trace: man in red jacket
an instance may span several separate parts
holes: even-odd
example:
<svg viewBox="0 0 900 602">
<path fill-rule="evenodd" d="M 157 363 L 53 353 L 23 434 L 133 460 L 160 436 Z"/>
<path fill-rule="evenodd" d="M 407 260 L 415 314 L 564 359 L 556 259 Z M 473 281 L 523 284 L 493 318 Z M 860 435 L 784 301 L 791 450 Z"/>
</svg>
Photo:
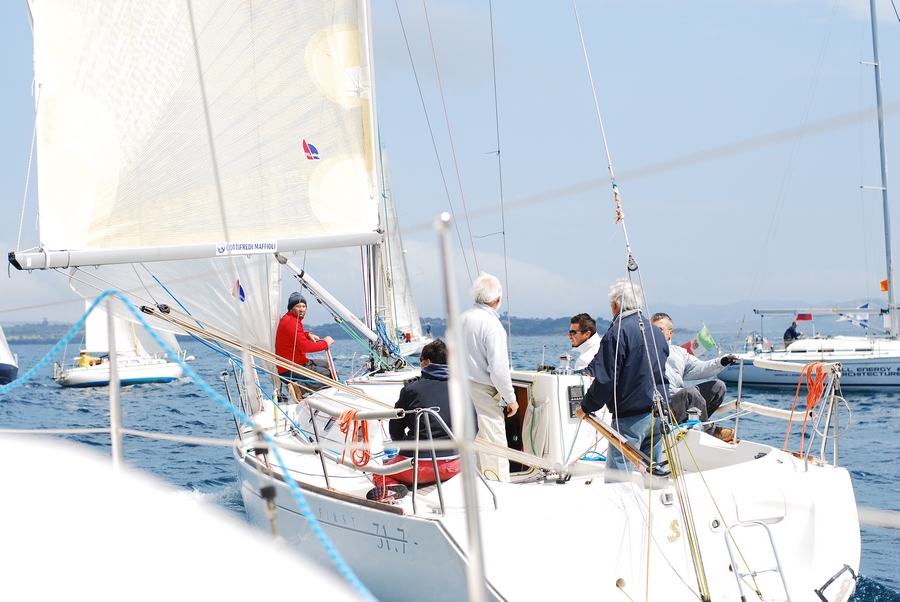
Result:
<svg viewBox="0 0 900 602">
<path fill-rule="evenodd" d="M 320 360 L 310 359 L 305 354 L 326 350 L 334 343 L 333 339 L 329 335 L 322 339 L 312 333 L 305 332 L 302 322 L 307 310 L 306 300 L 297 291 L 290 295 L 287 306 L 287 313 L 282 316 L 277 327 L 275 341 L 275 352 L 277 356 L 329 377 L 332 376 L 326 363 Z M 287 366 L 278 365 L 279 377 L 290 379 L 309 380 L 299 374 L 292 372 Z M 322 387 L 313 382 L 309 388 L 316 389 Z"/>
</svg>

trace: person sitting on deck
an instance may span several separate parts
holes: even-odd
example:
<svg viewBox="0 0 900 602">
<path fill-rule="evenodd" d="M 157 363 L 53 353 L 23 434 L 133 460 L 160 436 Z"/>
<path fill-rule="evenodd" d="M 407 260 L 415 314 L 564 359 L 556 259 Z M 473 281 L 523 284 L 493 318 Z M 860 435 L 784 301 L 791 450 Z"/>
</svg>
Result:
<svg viewBox="0 0 900 602">
<path fill-rule="evenodd" d="M 420 356 L 422 376 L 406 382 L 394 407 L 408 411 L 404 417 L 390 420 L 389 431 L 392 441 L 415 443 L 417 436 L 416 428 L 417 416 L 416 409 L 435 408 L 448 428 L 452 428 L 448 385 L 447 350 L 444 342 L 440 338 L 424 346 Z M 428 414 L 419 418 L 418 439 L 420 447 L 418 465 L 418 485 L 427 485 L 436 482 L 431 449 L 428 444 L 428 427 L 424 420 L 430 421 L 431 435 L 434 440 L 450 440 L 450 435 L 434 417 Z M 368 499 L 380 500 L 394 492 L 398 498 L 405 495 L 406 486 L 413 486 L 413 468 L 391 475 L 376 475 L 373 480 L 376 485 L 367 495 Z M 437 460 L 438 476 L 443 482 L 459 473 L 460 465 L 458 450 L 442 449 L 432 453 Z M 412 450 L 406 450 L 384 463 L 387 465 L 397 463 L 415 456 Z"/>
<path fill-rule="evenodd" d="M 317 360 L 308 358 L 306 354 L 326 350 L 334 343 L 332 337 L 327 336 L 322 339 L 310 332 L 305 332 L 302 321 L 306 314 L 307 306 L 306 301 L 299 292 L 294 292 L 289 297 L 287 305 L 287 313 L 282 316 L 277 327 L 275 339 L 275 352 L 277 356 L 328 377 L 332 376 L 327 363 Z M 292 380 L 308 380 L 304 375 L 292 372 L 287 366 L 278 365 L 279 376 Z M 311 383 L 306 388 L 316 390 L 325 386 L 320 383 Z"/>
<path fill-rule="evenodd" d="M 93 356 L 87 355 L 85 351 L 81 351 L 77 364 L 81 367 L 87 367 L 97 365 L 101 363 L 101 358 Z"/>
<path fill-rule="evenodd" d="M 699 418 L 708 434 L 727 442 L 733 441 L 734 436 L 733 429 L 708 423 L 709 416 L 717 410 L 724 400 L 726 389 L 725 383 L 717 379 L 711 379 L 726 367 L 736 362 L 738 357 L 730 354 L 704 361 L 698 359 L 684 348 L 670 343 L 674 331 L 673 322 L 668 314 L 660 312 L 653 315 L 650 321 L 661 330 L 665 338 L 669 343 L 669 354 L 666 364 L 666 374 L 669 381 L 669 406 L 675 422 L 681 424 L 688 420 L 688 408 L 696 408 L 699 412 Z M 709 379 L 694 385 L 687 385 L 684 381 Z"/>
</svg>

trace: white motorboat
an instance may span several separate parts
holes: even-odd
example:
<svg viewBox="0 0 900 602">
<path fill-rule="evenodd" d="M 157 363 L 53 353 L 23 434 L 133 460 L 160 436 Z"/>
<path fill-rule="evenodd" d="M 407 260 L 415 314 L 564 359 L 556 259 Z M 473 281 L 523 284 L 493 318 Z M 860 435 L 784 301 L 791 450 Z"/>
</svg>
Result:
<svg viewBox="0 0 900 602">
<path fill-rule="evenodd" d="M 10 253 L 10 263 L 22 270 L 69 268 L 73 287 L 88 298 L 109 287 L 139 301 L 152 323 L 175 325 L 223 351 L 242 374 L 235 458 L 247 515 L 311 558 L 355 572 L 378 597 L 394 600 L 460 600 L 479 590 L 492 600 L 596 598 L 742 600 L 753 592 L 761 599 L 845 602 L 853 593 L 860 554 L 859 522 L 848 472 L 807 449 L 794 454 L 747 440 L 732 446 L 697 431 L 673 431 L 667 442 L 671 473 L 635 472 L 631 482 L 605 483 L 602 463 L 595 461 L 607 443 L 572 413 L 585 384 L 579 376 L 515 372 L 523 448 L 479 447 L 523 465 L 511 483 L 476 481 L 472 471 L 391 504 L 366 499 L 373 475 L 405 468 L 409 464 L 382 465 L 383 421 L 398 415 L 392 404 L 411 370 L 379 372 L 395 365 L 371 319 L 380 305 L 373 291 L 367 303 L 369 324 L 357 319 L 287 255 L 314 249 L 364 246 L 367 283 L 377 282 L 376 258 L 385 239 L 378 212 L 385 181 L 375 115 L 369 5 L 363 0 L 313 0 L 235 5 L 227 0 L 183 4 L 72 0 L 66 5 L 35 2 L 29 5 L 34 26 L 42 248 Z M 296 403 L 280 401 L 271 373 L 274 325 L 280 313 L 281 269 L 289 270 L 314 299 L 330 309 L 366 343 L 373 371 L 367 378 L 345 384 L 322 379 L 329 387 Z M 337 416 L 350 407 L 369 428 L 371 457 L 356 464 L 346 456 Z M 821 427 L 838 423 L 836 397 L 827 394 L 816 418 Z M 462 458 L 470 458 L 472 442 L 464 437 Z M 455 385 L 464 375 L 450 366 Z M 599 422 L 609 442 L 617 437 Z M 323 553 L 324 537 L 335 544 Z"/>
</svg>

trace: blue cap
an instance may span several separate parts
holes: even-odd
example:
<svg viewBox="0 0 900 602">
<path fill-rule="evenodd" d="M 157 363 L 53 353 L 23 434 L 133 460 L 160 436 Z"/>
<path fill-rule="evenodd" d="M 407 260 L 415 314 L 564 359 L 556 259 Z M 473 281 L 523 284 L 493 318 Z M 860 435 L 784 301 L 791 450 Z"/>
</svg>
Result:
<svg viewBox="0 0 900 602">
<path fill-rule="evenodd" d="M 293 292 L 289 297 L 287 305 L 287 310 L 290 311 L 293 307 L 299 303 L 307 304 L 306 300 L 301 295 L 299 292 Z"/>
</svg>

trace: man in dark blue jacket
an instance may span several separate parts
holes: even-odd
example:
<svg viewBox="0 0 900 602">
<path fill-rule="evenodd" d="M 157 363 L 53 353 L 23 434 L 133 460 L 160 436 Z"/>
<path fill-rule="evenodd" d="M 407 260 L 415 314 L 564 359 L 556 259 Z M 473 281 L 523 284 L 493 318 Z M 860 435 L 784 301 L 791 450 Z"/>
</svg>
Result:
<svg viewBox="0 0 900 602">
<path fill-rule="evenodd" d="M 609 297 L 613 320 L 592 363 L 594 379 L 576 413 L 579 419 L 606 406 L 613 417 L 612 426 L 636 448 L 657 461 L 661 448 L 661 436 L 658 419 L 652 415 L 655 395 L 665 400 L 668 383 L 665 374 L 665 366 L 668 356 L 668 344 L 660 330 L 652 325 L 640 312 L 641 302 L 641 289 L 626 279 L 619 279 L 612 285 Z M 607 450 L 606 481 L 627 479 L 620 471 L 630 473 L 633 467 L 611 444 Z"/>
<path fill-rule="evenodd" d="M 444 343 L 440 338 L 424 346 L 420 355 L 421 377 L 406 382 L 394 407 L 408 411 L 404 417 L 390 420 L 389 431 L 392 441 L 416 442 L 416 409 L 435 408 L 443 421 L 452 429 L 448 384 L 447 351 Z M 451 437 L 433 416 L 427 414 L 419 419 L 418 437 L 419 441 L 418 485 L 427 485 L 436 481 L 432 459 L 432 452 L 437 461 L 438 475 L 442 482 L 460 473 L 459 453 L 454 449 L 432 450 L 428 443 L 428 433 L 425 421 L 430 421 L 432 439 L 447 440 Z M 413 468 L 393 475 L 377 475 L 373 478 L 376 487 L 367 494 L 368 499 L 383 500 L 393 492 L 399 497 L 405 495 L 405 488 L 413 483 Z M 394 464 L 414 456 L 413 451 L 407 450 L 384 464 Z"/>
</svg>

